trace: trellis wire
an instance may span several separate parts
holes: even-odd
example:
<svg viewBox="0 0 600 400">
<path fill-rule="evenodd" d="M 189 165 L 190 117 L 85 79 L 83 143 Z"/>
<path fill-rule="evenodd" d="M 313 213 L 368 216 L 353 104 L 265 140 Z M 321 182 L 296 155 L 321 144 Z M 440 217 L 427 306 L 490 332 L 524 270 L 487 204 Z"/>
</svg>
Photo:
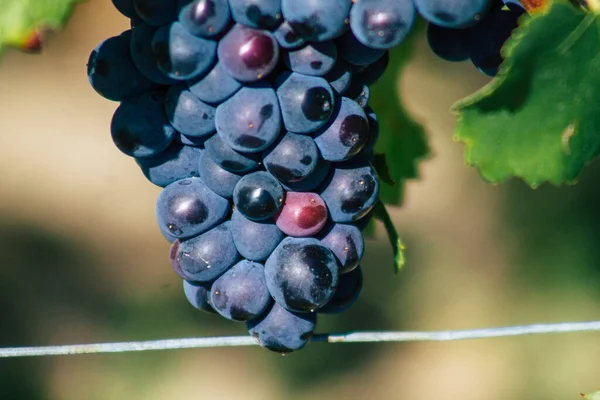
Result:
<svg viewBox="0 0 600 400">
<path fill-rule="evenodd" d="M 543 334 L 550 334 L 576 332 L 593 332 L 600 331 L 600 321 L 540 324 L 468 330 L 430 331 L 414 332 L 407 331 L 369 332 L 355 332 L 343 334 L 317 334 L 310 340 L 314 342 L 343 343 L 405 342 L 432 341 L 449 341 Z M 156 350 L 252 346 L 258 344 L 251 336 L 231 336 L 223 337 L 188 338 L 145 341 L 51 346 L 0 348 L 0 358 L 63 355 L 89 354 L 96 353 L 115 353 Z"/>
</svg>

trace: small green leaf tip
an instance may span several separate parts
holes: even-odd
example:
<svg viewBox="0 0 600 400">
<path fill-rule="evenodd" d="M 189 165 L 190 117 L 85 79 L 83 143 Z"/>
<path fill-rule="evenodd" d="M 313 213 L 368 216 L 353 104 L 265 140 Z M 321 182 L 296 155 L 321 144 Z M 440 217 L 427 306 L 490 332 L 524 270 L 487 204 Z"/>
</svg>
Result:
<svg viewBox="0 0 600 400">
<path fill-rule="evenodd" d="M 406 248 L 403 242 L 399 236 L 388 212 L 384 204 L 381 200 L 378 200 L 374 208 L 373 213 L 374 217 L 382 222 L 385 228 L 394 253 L 394 269 L 395 273 L 400 272 L 406 263 L 405 255 L 404 253 Z"/>
<path fill-rule="evenodd" d="M 63 28 L 71 14 L 74 4 L 83 0 L 29 0 L 25 1 L 17 0 L 2 1 L 2 10 L 0 13 L 0 55 L 6 46 L 13 46 L 29 52 L 38 52 L 41 48 L 41 36 L 44 30 L 57 30 Z"/>
<path fill-rule="evenodd" d="M 503 47 L 504 62 L 499 74 L 489 85 L 453 106 L 459 117 L 454 139 L 465 144 L 465 163 L 476 167 L 483 178 L 491 183 L 498 183 L 517 176 L 534 188 L 547 181 L 557 185 L 574 182 L 584 167 L 596 157 L 600 150 L 600 45 L 600 22 L 596 15 L 589 13 L 563 0 L 555 0 L 549 7 L 521 19 L 521 25 Z"/>
<path fill-rule="evenodd" d="M 582 393 L 581 395 L 584 399 L 589 400 L 600 400 L 600 391 L 595 393 L 587 394 L 587 395 Z"/>
</svg>

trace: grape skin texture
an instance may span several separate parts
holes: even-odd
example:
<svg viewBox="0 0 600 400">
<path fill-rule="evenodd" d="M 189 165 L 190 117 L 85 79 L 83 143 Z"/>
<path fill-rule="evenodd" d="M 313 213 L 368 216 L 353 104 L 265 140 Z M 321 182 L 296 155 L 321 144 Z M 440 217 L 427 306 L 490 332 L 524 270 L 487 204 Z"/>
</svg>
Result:
<svg viewBox="0 0 600 400">
<path fill-rule="evenodd" d="M 217 107 L 216 116 L 216 124 L 217 132 L 225 142 L 235 150 L 242 152 L 260 152 L 269 147 L 277 138 L 281 130 L 281 117 L 278 99 L 274 90 L 266 84 L 257 85 L 244 87 L 228 100 Z"/>
<path fill-rule="evenodd" d="M 173 139 L 175 130 L 166 119 L 163 109 L 165 98 L 162 92 L 148 92 L 141 95 L 123 101 L 113 115 L 111 123 L 111 135 L 116 146 L 126 155 L 136 157 L 149 157 L 159 154 L 167 148 Z"/>
<path fill-rule="evenodd" d="M 194 307 L 202 311 L 210 313 L 217 313 L 211 305 L 210 296 L 211 284 L 206 284 L 194 282 L 189 282 L 184 279 L 183 282 L 184 293 L 189 303 Z"/>
<path fill-rule="evenodd" d="M 340 264 L 340 273 L 345 274 L 355 269 L 364 256 L 364 239 L 359 228 L 353 225 L 345 224 L 333 224 L 322 231 L 320 237 L 321 243 L 330 249 L 334 253 Z"/>
<path fill-rule="evenodd" d="M 217 63 L 207 75 L 196 78 L 187 82 L 189 90 L 201 100 L 212 105 L 217 105 L 228 99 L 242 87 L 242 84 L 234 79 L 229 73 L 227 73 L 220 63 Z"/>
<path fill-rule="evenodd" d="M 328 122 L 333 113 L 335 105 L 335 98 L 332 88 L 326 80 L 320 77 L 308 76 L 296 73 L 288 73 L 278 77 L 277 96 L 279 100 L 284 126 L 288 131 L 296 133 L 310 133 L 316 131 Z"/>
<path fill-rule="evenodd" d="M 214 161 L 225 170 L 236 173 L 243 173 L 250 172 L 257 169 L 259 166 L 257 154 L 244 154 L 236 151 L 230 146 L 218 135 L 214 135 L 206 141 L 204 145 L 207 152 Z"/>
<path fill-rule="evenodd" d="M 364 112 L 359 104 L 347 97 L 342 97 L 336 114 L 331 120 L 327 126 L 315 136 L 315 142 L 325 160 L 337 162 L 347 160 L 358 154 L 367 142 L 369 135 L 368 121 Z"/>
<path fill-rule="evenodd" d="M 181 84 L 172 86 L 167 93 L 166 97 L 165 110 L 171 124 L 181 133 L 189 137 L 200 137 L 212 134 L 216 131 L 215 120 L 216 109 L 203 102 L 187 89 L 187 86 Z"/>
<path fill-rule="evenodd" d="M 192 35 L 209 38 L 217 36 L 223 32 L 231 20 L 229 2 L 226 0 L 196 0 L 187 5 L 182 8 L 179 14 L 179 21 Z"/>
<path fill-rule="evenodd" d="M 176 1 L 154 0 L 133 0 L 133 5 L 138 16 L 145 22 L 150 25 L 159 27 L 169 23 L 177 19 L 177 14 Z"/>
<path fill-rule="evenodd" d="M 301 192 L 305 192 L 312 191 L 318 188 L 327 177 L 331 168 L 331 163 L 327 161 L 320 158 L 314 171 L 309 175 L 305 178 L 300 181 L 296 182 L 286 183 L 282 183 L 283 188 L 288 191 Z"/>
<path fill-rule="evenodd" d="M 333 296 L 337 287 L 339 275 L 339 267 L 333 253 L 316 239 L 312 238 L 296 238 L 286 237 L 278 246 L 267 260 L 265 266 L 265 275 L 268 289 L 276 302 L 289 310 L 299 312 L 311 312 L 325 305 Z"/>
<path fill-rule="evenodd" d="M 348 28 L 348 17 L 350 9 L 352 5 L 352 0 L 306 0 L 302 1 L 294 0 L 282 0 L 282 9 L 283 15 L 296 32 L 310 41 L 321 42 L 335 38 L 344 33 Z"/>
<path fill-rule="evenodd" d="M 288 22 L 289 21 L 284 21 L 277 29 L 274 33 L 275 37 L 279 44 L 281 48 L 288 49 L 298 48 L 299 47 L 306 43 L 305 39 L 296 32 Z"/>
<path fill-rule="evenodd" d="M 340 276 L 339 284 L 334 296 L 325 306 L 318 310 L 320 313 L 335 314 L 343 312 L 352 306 L 358 300 L 363 284 L 363 277 L 361 268 L 359 265 L 357 268 L 346 274 Z"/>
<path fill-rule="evenodd" d="M 171 256 L 171 261 L 174 271 L 187 280 L 197 282 L 211 282 L 220 276 L 239 261 L 240 256 L 233 242 L 231 231 L 231 223 L 228 221 L 198 236 L 182 241 L 176 241 L 173 245 Z"/>
<path fill-rule="evenodd" d="M 134 0 L 112 0 L 112 2 L 116 9 L 122 14 L 126 17 L 130 18 L 134 18 L 138 16 L 137 15 L 134 8 L 133 1 Z"/>
<path fill-rule="evenodd" d="M 218 47 L 218 58 L 221 63 L 223 68 L 235 79 L 243 82 L 252 82 L 262 79 L 272 72 L 276 65 L 279 58 L 279 46 L 273 34 L 267 31 L 250 28 L 237 24 L 220 41 Z"/>
<path fill-rule="evenodd" d="M 133 62 L 143 75 L 150 80 L 161 85 L 169 85 L 178 82 L 166 76 L 163 72 L 159 70 L 156 58 L 152 48 L 152 41 L 157 29 L 141 22 L 136 24 L 133 30 L 130 47 L 130 51 Z"/>
<path fill-rule="evenodd" d="M 329 179 L 322 184 L 323 188 L 321 196 L 327 205 L 332 220 L 339 223 L 349 223 L 358 220 L 369 212 L 375 204 L 379 191 L 379 183 L 376 172 L 370 164 L 355 165 L 349 164 L 350 165 L 337 166 L 330 175 Z"/>
<path fill-rule="evenodd" d="M 242 25 L 254 28 L 268 29 L 272 29 L 278 26 L 282 19 L 281 10 L 281 0 L 229 0 L 233 19 L 238 23 Z"/>
<path fill-rule="evenodd" d="M 394 47 L 401 43 L 409 34 L 414 24 L 416 17 L 416 12 L 414 4 L 412 0 L 359 0 L 352 8 L 350 14 L 350 26 L 353 33 L 358 40 L 363 44 L 372 48 L 386 50 Z"/>
<path fill-rule="evenodd" d="M 338 94 L 342 94 L 349 88 L 352 81 L 352 74 L 348 63 L 341 59 L 338 59 L 335 65 L 332 70 L 323 77 L 329 82 L 331 86 Z"/>
<path fill-rule="evenodd" d="M 157 186 L 164 187 L 178 180 L 188 178 L 199 176 L 198 164 L 203 151 L 199 148 L 182 145 L 180 142 L 173 141 L 169 147 L 164 152 L 152 157 L 136 158 L 135 160 L 148 180 Z"/>
<path fill-rule="evenodd" d="M 316 325 L 317 318 L 316 313 L 295 313 L 287 310 L 276 303 L 274 303 L 269 311 L 259 318 L 248 322 L 247 325 L 250 335 L 256 339 L 260 346 L 272 351 L 279 353 L 289 353 L 303 348 L 313 335 Z"/>
<path fill-rule="evenodd" d="M 209 154 L 205 152 L 200 159 L 199 166 L 200 175 L 204 183 L 215 193 L 222 197 L 230 199 L 233 195 L 234 190 L 242 175 L 236 174 L 228 171 L 222 168 L 212 160 Z"/>
<path fill-rule="evenodd" d="M 385 54 L 385 51 L 380 49 L 375 49 L 368 47 L 360 42 L 350 30 L 348 32 L 335 41 L 336 43 L 339 57 L 340 57 L 349 63 L 356 66 L 367 66 L 375 62 Z"/>
<path fill-rule="evenodd" d="M 242 215 L 239 211 L 235 210 L 232 215 L 231 219 L 233 240 L 239 252 L 244 258 L 254 261 L 265 261 L 277 246 L 284 239 L 284 234 L 273 221 L 256 222 L 248 219 Z"/>
<path fill-rule="evenodd" d="M 233 199 L 236 208 L 247 218 L 254 221 L 264 221 L 274 216 L 279 210 L 283 204 L 284 198 L 284 194 L 283 189 L 277 180 L 270 173 L 260 171 L 246 175 L 239 181 L 234 190 Z"/>
<path fill-rule="evenodd" d="M 309 193 L 287 192 L 284 204 L 281 210 L 275 218 L 276 224 L 285 234 L 295 237 L 306 237 L 313 236 L 320 232 L 327 222 L 327 208 L 324 202 L 318 194 L 314 193 Z"/>
<path fill-rule="evenodd" d="M 418 11 L 425 20 L 439 26 L 449 28 L 466 28 L 476 25 L 482 17 L 484 17 L 490 8 L 491 4 L 491 0 L 415 0 L 415 5 Z"/>
<path fill-rule="evenodd" d="M 88 70 L 88 78 L 91 85 L 100 95 L 110 100 L 117 101 L 122 101 L 151 90 L 157 89 L 157 85 L 145 77 L 137 68 L 134 64 L 130 52 L 130 45 L 132 33 L 131 30 L 123 32 L 120 36 L 111 37 L 99 44 L 91 53 L 87 64 Z"/>
<path fill-rule="evenodd" d="M 174 237 L 181 238 L 191 237 L 205 232 L 225 219 L 230 207 L 230 203 L 210 190 L 199 178 L 190 178 L 177 181 L 167 186 L 159 195 L 156 208 L 157 218 L 161 226 Z"/>
<path fill-rule="evenodd" d="M 311 174 L 316 168 L 319 158 L 319 152 L 313 139 L 307 136 L 288 132 L 277 142 L 275 146 L 266 153 L 263 158 L 263 163 L 269 172 L 282 183 L 297 182 L 302 180 Z"/>
<path fill-rule="evenodd" d="M 459 62 L 469 59 L 471 48 L 471 28 L 463 29 L 456 29 L 440 27 L 429 23 L 427 31 L 427 39 L 430 47 L 434 54 L 442 59 L 452 62 Z"/>
<path fill-rule="evenodd" d="M 333 68 L 337 59 L 337 49 L 333 41 L 309 44 L 296 50 L 291 50 L 285 53 L 284 62 L 292 71 L 306 75 L 315 76 L 323 76 Z"/>
<path fill-rule="evenodd" d="M 228 319 L 235 321 L 246 321 L 257 318 L 268 308 L 272 301 L 266 286 L 264 272 L 264 266 L 258 263 L 246 260 L 242 260 L 226 272 L 213 283 L 211 291 L 211 303 L 213 307 L 219 314 Z"/>
<path fill-rule="evenodd" d="M 159 69 L 170 78 L 178 80 L 186 80 L 191 79 L 207 71 L 211 66 L 216 57 L 217 43 L 211 40 L 194 36 L 187 31 L 178 21 L 174 23 L 163 27 L 156 32 L 152 41 L 152 48 Z"/>
</svg>

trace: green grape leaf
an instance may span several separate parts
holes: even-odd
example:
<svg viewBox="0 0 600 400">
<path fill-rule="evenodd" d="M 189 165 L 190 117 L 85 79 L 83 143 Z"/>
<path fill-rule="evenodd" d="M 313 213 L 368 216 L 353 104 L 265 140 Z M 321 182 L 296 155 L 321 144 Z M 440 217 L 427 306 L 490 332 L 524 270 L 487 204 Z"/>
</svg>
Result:
<svg viewBox="0 0 600 400">
<path fill-rule="evenodd" d="M 389 165 L 388 164 L 386 154 L 382 153 L 383 154 L 375 154 L 373 159 L 372 164 L 376 171 L 380 180 L 392 187 L 396 185 L 396 183 L 392 177 L 390 173 Z"/>
<path fill-rule="evenodd" d="M 416 38 L 419 36 L 422 26 L 418 24 L 409 38 L 399 46 L 390 51 L 390 59 L 387 71 L 379 81 L 371 87 L 371 96 L 370 105 L 377 114 L 380 134 L 376 146 L 376 152 L 385 154 L 388 167 L 390 181 L 397 182 L 393 186 L 381 185 L 380 196 L 385 203 L 392 204 L 400 204 L 402 201 L 405 181 L 419 177 L 417 169 L 419 161 L 423 160 L 429 153 L 426 136 L 421 125 L 414 121 L 403 107 L 398 91 L 398 79 L 412 54 Z"/>
<path fill-rule="evenodd" d="M 596 393 L 586 394 L 581 394 L 582 397 L 587 400 L 600 400 L 600 392 L 594 392 Z"/>
<path fill-rule="evenodd" d="M 24 50 L 35 51 L 41 46 L 41 40 L 40 36 L 46 29 L 58 29 L 63 28 L 70 16 L 74 4 L 83 0 L 0 0 L 0 49 L 0 53 L 8 46 L 17 47 Z"/>
<path fill-rule="evenodd" d="M 563 0 L 556 0 L 548 7 L 521 19 L 521 25 L 503 47 L 504 62 L 497 78 L 484 88 L 453 106 L 458 113 L 458 121 L 455 139 L 465 144 L 465 163 L 476 167 L 485 180 L 496 183 L 518 176 L 534 188 L 547 181 L 556 185 L 573 182 L 582 170 L 600 151 L 600 44 L 600 22 L 595 14 L 588 13 Z"/>
</svg>

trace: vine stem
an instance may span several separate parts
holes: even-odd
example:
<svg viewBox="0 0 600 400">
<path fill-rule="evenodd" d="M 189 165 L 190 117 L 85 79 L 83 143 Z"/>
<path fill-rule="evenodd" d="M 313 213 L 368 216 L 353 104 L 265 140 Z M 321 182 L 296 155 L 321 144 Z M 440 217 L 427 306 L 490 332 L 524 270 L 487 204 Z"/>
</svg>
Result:
<svg viewBox="0 0 600 400">
<path fill-rule="evenodd" d="M 397 274 L 402 269 L 406 262 L 404 252 L 405 246 L 397 232 L 394 224 L 384 204 L 381 199 L 378 199 L 373 209 L 374 217 L 382 222 L 385 228 L 394 253 L 394 269 Z"/>
<path fill-rule="evenodd" d="M 339 334 L 317 334 L 310 340 L 314 342 L 343 343 L 411 342 L 432 341 L 436 342 L 531 335 L 582 332 L 600 332 L 600 321 L 589 321 L 587 322 L 575 322 L 502 327 L 470 330 L 430 331 L 395 331 L 370 331 Z M 0 349 L 0 358 L 42 356 L 70 355 L 100 353 L 116 353 L 159 350 L 252 346 L 257 344 L 251 336 L 230 336 L 222 337 L 188 338 L 146 341 L 68 345 L 36 347 L 16 347 Z"/>
</svg>

